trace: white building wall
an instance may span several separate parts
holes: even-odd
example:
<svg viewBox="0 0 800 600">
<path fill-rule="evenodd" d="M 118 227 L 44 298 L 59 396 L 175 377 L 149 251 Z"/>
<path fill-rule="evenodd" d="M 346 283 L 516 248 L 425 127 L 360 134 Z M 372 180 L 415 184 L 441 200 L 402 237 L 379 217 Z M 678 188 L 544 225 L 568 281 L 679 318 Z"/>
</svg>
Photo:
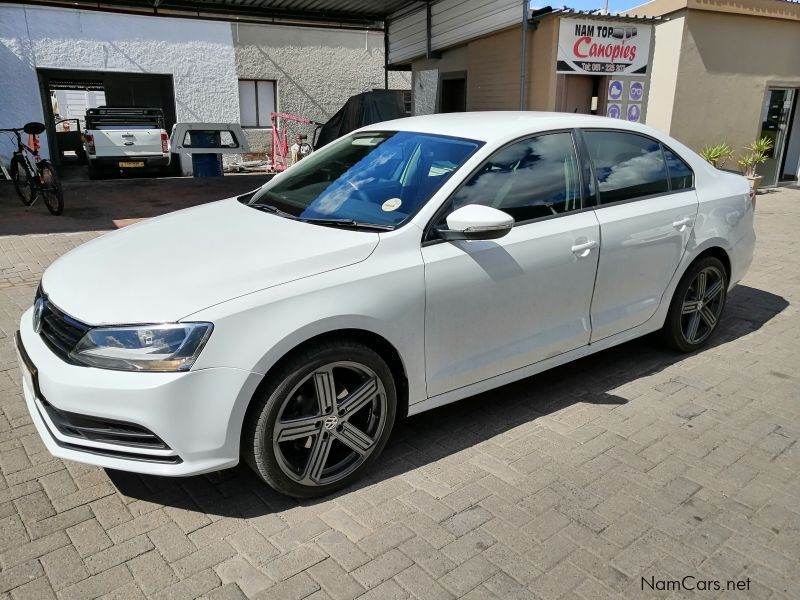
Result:
<svg viewBox="0 0 800 600">
<path fill-rule="evenodd" d="M 177 121 L 239 122 L 239 109 L 236 64 L 230 23 L 213 22 L 18 5 L 0 5 L 0 72 L 3 76 L 3 84 L 0 88 L 0 127 L 20 126 L 29 121 L 44 120 L 36 72 L 36 68 L 48 68 L 164 74 L 173 75 Z M 0 135 L 0 159 L 7 165 L 12 149 L 11 142 Z M 46 141 L 43 135 L 43 154 L 47 155 Z"/>
<path fill-rule="evenodd" d="M 326 28 L 247 24 L 230 24 L 233 34 L 238 76 L 243 79 L 270 80 L 276 82 L 277 98 L 277 111 L 301 116 L 311 120 L 324 123 L 338 111 L 351 96 L 377 88 L 384 89 L 384 37 L 382 31 L 362 31 Z M 260 153 L 271 148 L 271 128 L 246 129 L 251 150 Z M 389 72 L 389 89 L 411 89 L 411 74 L 407 72 Z M 293 133 L 313 134 L 313 127 L 287 122 L 283 125 Z"/>
</svg>

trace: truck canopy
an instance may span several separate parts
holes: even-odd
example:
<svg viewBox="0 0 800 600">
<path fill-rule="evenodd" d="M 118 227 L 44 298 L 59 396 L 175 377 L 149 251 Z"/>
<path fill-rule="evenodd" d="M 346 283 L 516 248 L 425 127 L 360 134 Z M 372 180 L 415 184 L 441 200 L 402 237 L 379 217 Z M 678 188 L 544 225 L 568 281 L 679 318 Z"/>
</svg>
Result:
<svg viewBox="0 0 800 600">
<path fill-rule="evenodd" d="M 112 107 L 99 107 L 86 110 L 86 130 L 130 129 L 138 128 L 155 129 L 165 129 L 163 110 L 159 108 L 134 108 Z"/>
</svg>

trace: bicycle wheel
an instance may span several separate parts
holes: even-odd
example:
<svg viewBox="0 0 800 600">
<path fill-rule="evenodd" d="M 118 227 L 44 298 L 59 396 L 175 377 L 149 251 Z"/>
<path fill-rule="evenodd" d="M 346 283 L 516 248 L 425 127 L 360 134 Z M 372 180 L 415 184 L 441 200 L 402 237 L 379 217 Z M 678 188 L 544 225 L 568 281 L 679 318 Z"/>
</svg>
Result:
<svg viewBox="0 0 800 600">
<path fill-rule="evenodd" d="M 29 206 L 33 203 L 34 197 L 34 190 L 32 176 L 26 163 L 20 155 L 16 154 L 11 160 L 9 172 L 16 192 L 25 206 Z"/>
<path fill-rule="evenodd" d="M 39 190 L 42 195 L 46 206 L 52 215 L 60 215 L 63 211 L 63 192 L 59 178 L 52 164 L 49 161 L 41 160 L 38 165 L 40 176 L 40 185 Z"/>
</svg>

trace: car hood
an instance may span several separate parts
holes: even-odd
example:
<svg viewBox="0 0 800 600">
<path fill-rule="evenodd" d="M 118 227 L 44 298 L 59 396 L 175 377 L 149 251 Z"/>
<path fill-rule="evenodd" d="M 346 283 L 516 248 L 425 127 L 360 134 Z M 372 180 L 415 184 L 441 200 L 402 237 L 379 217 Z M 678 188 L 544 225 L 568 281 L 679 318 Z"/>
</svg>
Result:
<svg viewBox="0 0 800 600">
<path fill-rule="evenodd" d="M 106 234 L 71 251 L 54 262 L 45 272 L 41 286 L 56 306 L 73 317 L 92 325 L 175 321 L 209 306 L 249 293 L 364 261 L 380 241 L 377 233 L 340 229 L 304 223 L 259 211 L 230 199 L 175 212 Z"/>
</svg>

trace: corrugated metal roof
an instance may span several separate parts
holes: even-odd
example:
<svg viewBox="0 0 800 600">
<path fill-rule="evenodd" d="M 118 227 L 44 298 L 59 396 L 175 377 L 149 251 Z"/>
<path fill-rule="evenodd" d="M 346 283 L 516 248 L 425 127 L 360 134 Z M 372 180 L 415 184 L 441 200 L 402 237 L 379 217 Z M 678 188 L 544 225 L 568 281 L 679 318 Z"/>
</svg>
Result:
<svg viewBox="0 0 800 600">
<path fill-rule="evenodd" d="M 660 16 L 653 17 L 632 15 L 628 14 L 602 14 L 596 11 L 590 11 L 578 10 L 565 7 L 552 9 L 548 7 L 544 9 L 534 10 L 531 13 L 530 20 L 534 21 L 549 17 L 572 17 L 585 18 L 602 21 L 615 21 L 643 23 L 655 23 L 666 19 Z"/>
<path fill-rule="evenodd" d="M 17 0 L 24 4 L 40 4 L 80 9 L 121 11 L 147 14 L 170 15 L 183 15 L 214 18 L 237 17 L 261 21 L 288 23 L 310 23 L 375 28 L 382 28 L 384 20 L 390 15 L 416 5 L 424 6 L 424 0 L 202 0 Z"/>
</svg>

